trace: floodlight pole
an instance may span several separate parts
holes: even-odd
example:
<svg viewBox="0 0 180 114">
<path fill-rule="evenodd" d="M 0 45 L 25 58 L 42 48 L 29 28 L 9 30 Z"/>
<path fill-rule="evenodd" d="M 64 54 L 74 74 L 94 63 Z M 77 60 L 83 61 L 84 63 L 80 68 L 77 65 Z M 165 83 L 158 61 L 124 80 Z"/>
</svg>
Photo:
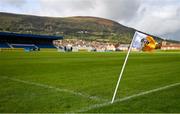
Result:
<svg viewBox="0 0 180 114">
<path fill-rule="evenodd" d="M 134 40 L 136 36 L 137 32 L 136 31 L 131 42 L 130 46 L 128 50 L 128 52 L 125 59 L 123 66 L 120 73 L 119 78 L 117 82 L 117 84 L 112 98 L 111 105 L 113 103 L 116 96 L 117 91 L 122 77 L 126 64 L 131 50 L 133 43 Z"/>
</svg>

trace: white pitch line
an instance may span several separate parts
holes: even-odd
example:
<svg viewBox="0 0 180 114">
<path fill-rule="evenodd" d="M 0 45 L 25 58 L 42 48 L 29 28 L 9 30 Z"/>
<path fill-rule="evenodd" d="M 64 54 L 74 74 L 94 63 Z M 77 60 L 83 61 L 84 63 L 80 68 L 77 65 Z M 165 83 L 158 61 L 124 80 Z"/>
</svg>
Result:
<svg viewBox="0 0 180 114">
<path fill-rule="evenodd" d="M 163 90 L 173 87 L 180 85 L 180 83 L 176 83 L 172 84 L 158 88 L 143 92 L 136 94 L 123 98 L 115 100 L 114 103 L 119 102 L 120 102 L 132 99 L 133 98 L 134 98 L 148 94 Z M 107 102 L 100 104 L 96 104 L 89 107 L 84 108 L 76 112 L 84 112 L 94 109 L 106 106 L 111 105 L 112 105 L 110 101 L 108 102 Z"/>
<path fill-rule="evenodd" d="M 73 91 L 68 89 L 63 89 L 55 87 L 48 85 L 38 83 L 27 81 L 14 78 L 6 77 L 8 76 L 2 76 L 4 77 L 0 77 L 2 78 L 18 82 L 26 84 L 31 85 L 37 86 L 45 88 L 52 89 L 59 92 L 64 92 L 79 96 L 93 100 L 99 101 L 103 101 L 104 102 L 108 100 L 106 99 L 102 99 L 96 96 L 91 96 L 87 94 L 82 93 Z"/>
</svg>

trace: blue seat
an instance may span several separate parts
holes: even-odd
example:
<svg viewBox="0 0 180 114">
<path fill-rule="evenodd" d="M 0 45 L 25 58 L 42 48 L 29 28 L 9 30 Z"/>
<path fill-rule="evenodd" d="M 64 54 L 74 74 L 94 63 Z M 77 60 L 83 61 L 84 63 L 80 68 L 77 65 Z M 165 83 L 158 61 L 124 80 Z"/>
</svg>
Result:
<svg viewBox="0 0 180 114">
<path fill-rule="evenodd" d="M 32 49 L 37 48 L 37 46 L 33 44 L 12 44 L 11 43 L 12 47 L 17 48 L 28 48 Z"/>
<path fill-rule="evenodd" d="M 0 43 L 0 48 L 10 48 L 8 44 L 6 43 Z"/>
<path fill-rule="evenodd" d="M 52 44 L 9 44 L 14 48 L 25 48 L 23 49 L 28 48 L 32 49 L 43 48 L 54 48 L 56 47 Z M 0 44 L 0 48 L 11 48 L 8 44 L 8 43 L 1 42 Z"/>
</svg>

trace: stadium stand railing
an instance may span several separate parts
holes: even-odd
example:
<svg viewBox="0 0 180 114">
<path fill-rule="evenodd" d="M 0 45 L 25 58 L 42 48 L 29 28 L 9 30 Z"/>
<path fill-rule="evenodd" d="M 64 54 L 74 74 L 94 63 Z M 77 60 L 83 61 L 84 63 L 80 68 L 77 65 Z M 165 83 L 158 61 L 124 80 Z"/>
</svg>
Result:
<svg viewBox="0 0 180 114">
<path fill-rule="evenodd" d="M 33 48 L 31 49 L 35 48 L 39 48 L 34 44 L 9 44 L 14 48 Z"/>
</svg>

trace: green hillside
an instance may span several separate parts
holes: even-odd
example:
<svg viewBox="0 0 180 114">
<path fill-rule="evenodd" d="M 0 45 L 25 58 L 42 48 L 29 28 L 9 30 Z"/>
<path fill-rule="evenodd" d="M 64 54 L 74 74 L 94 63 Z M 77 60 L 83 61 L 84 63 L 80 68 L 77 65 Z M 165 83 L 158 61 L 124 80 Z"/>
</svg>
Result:
<svg viewBox="0 0 180 114">
<path fill-rule="evenodd" d="M 12 32 L 21 33 L 36 34 L 57 35 L 64 35 L 66 39 L 67 38 L 75 38 L 88 40 L 92 40 L 105 41 L 112 42 L 129 43 L 131 40 L 135 31 L 135 29 L 127 27 L 122 25 L 117 22 L 111 20 L 95 17 L 82 16 L 70 17 L 61 18 L 59 17 L 44 17 L 28 15 L 24 15 L 7 13 L 0 12 L 0 31 Z M 156 38 L 160 41 L 162 39 Z"/>
<path fill-rule="evenodd" d="M 62 35 L 67 36 L 64 38 L 77 38 L 84 39 L 108 41 L 113 41 L 123 42 L 125 43 L 130 42 L 130 37 L 131 39 L 133 35 L 135 30 L 131 28 L 126 27 L 118 23 L 111 20 L 101 18 L 93 17 L 82 17 L 80 16 L 74 17 L 58 18 L 33 16 L 29 15 L 22 15 L 6 13 L 0 13 L 0 31 L 6 31 L 22 33 L 40 34 L 57 35 Z"/>
</svg>

